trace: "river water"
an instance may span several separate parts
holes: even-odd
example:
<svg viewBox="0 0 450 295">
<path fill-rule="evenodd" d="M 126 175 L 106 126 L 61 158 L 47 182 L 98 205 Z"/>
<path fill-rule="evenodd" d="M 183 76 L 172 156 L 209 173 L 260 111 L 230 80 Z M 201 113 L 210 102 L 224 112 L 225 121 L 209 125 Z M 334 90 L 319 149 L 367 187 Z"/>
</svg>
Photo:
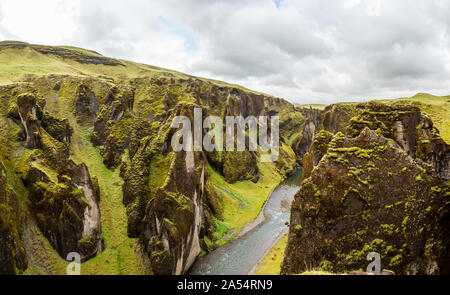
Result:
<svg viewBox="0 0 450 295">
<path fill-rule="evenodd" d="M 301 177 L 301 171 L 288 178 L 273 191 L 266 204 L 264 209 L 265 219 L 262 223 L 242 236 L 234 239 L 216 250 L 202 257 L 198 258 L 191 268 L 188 274 L 195 275 L 247 275 L 264 255 L 283 234 L 287 233 L 288 227 L 284 224 L 290 220 L 290 206 L 295 194 L 299 189 Z"/>
</svg>

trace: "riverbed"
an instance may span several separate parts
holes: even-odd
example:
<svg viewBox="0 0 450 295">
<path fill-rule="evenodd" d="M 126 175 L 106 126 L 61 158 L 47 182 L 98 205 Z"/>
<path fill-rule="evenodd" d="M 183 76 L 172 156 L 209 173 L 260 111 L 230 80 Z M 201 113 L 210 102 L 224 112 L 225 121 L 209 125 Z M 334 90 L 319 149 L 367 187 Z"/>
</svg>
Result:
<svg viewBox="0 0 450 295">
<path fill-rule="evenodd" d="M 216 250 L 202 257 L 199 257 L 190 269 L 189 274 L 194 275 L 246 275 L 253 269 L 258 262 L 280 237 L 288 232 L 288 226 L 284 223 L 289 222 L 290 216 L 290 206 L 295 195 L 299 188 L 301 177 L 301 170 L 284 181 L 272 192 L 262 210 L 264 215 L 260 223 L 248 231 L 244 234 L 239 236 Z"/>
</svg>

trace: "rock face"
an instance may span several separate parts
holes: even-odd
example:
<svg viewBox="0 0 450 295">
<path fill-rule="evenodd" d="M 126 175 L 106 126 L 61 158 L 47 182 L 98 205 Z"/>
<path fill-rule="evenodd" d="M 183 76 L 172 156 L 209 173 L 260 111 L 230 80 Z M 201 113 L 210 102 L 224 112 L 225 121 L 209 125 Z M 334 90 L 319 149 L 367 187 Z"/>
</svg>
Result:
<svg viewBox="0 0 450 295">
<path fill-rule="evenodd" d="M 266 113 L 265 97 L 233 88 L 222 88 L 214 87 L 205 91 L 205 84 L 193 80 L 183 81 L 187 87 L 184 93 L 194 93 L 194 101 L 184 101 L 175 95 L 179 88 L 173 81 L 155 80 L 151 85 L 139 84 L 135 91 L 137 96 L 141 95 L 143 87 L 161 97 L 162 103 L 158 104 L 163 110 L 147 112 L 147 108 L 142 107 L 146 100 L 136 103 L 130 126 L 132 131 L 128 135 L 130 163 L 121 166 L 121 175 L 124 180 L 124 203 L 127 207 L 128 219 L 128 236 L 139 239 L 150 259 L 153 271 L 158 274 L 181 274 L 186 272 L 202 249 L 208 251 L 214 247 L 215 218 L 222 218 L 223 208 L 220 197 L 208 180 L 208 174 L 205 168 L 208 162 L 230 183 L 245 180 L 257 182 L 259 177 L 258 160 L 259 156 L 258 152 L 186 152 L 176 152 L 171 149 L 171 138 L 176 130 L 170 127 L 172 120 L 175 116 L 185 116 L 193 122 L 194 108 L 203 108 L 203 117 L 214 115 L 224 118 L 226 116 L 258 116 Z M 283 143 L 278 165 L 280 172 L 285 175 L 293 171 L 296 156 L 288 146 Z M 278 102 L 280 110 L 284 107 Z M 205 107 L 205 101 L 211 103 Z"/>
<path fill-rule="evenodd" d="M 387 106 L 379 103 L 371 102 L 372 103 L 361 104 L 356 106 L 357 116 L 351 119 L 346 132 L 351 136 L 356 136 L 366 127 L 377 131 L 386 138 L 390 138 L 396 141 L 407 154 L 414 158 L 418 158 L 432 165 L 440 176 L 445 180 L 450 180 L 450 145 L 446 144 L 439 135 L 439 131 L 433 126 L 433 122 L 426 113 L 421 112 L 419 108 L 411 106 Z"/>
<path fill-rule="evenodd" d="M 325 107 L 327 108 L 322 112 L 321 116 L 323 123 L 323 129 L 333 133 L 341 132 L 345 132 L 346 129 L 349 123 L 351 118 L 355 116 L 356 114 L 355 106 L 351 104 L 336 104 Z"/>
<path fill-rule="evenodd" d="M 139 238 L 150 258 L 152 269 L 155 274 L 182 274 L 186 272 L 195 260 L 201 250 L 200 241 L 210 229 L 204 226 L 212 223 L 211 217 L 204 209 L 205 196 L 207 195 L 205 187 L 206 181 L 206 157 L 203 152 L 185 151 L 176 152 L 171 149 L 170 142 L 173 131 L 170 127 L 173 116 L 185 116 L 193 120 L 194 105 L 186 104 L 178 104 L 156 136 L 161 139 L 161 145 L 155 146 L 150 144 L 150 138 L 146 139 L 136 154 L 132 155 L 131 166 L 122 171 L 125 180 L 124 189 L 124 202 L 129 212 L 128 232 L 130 236 Z M 193 146 L 193 137 L 186 139 Z M 214 207 L 208 211 L 217 211 L 218 207 Z M 210 193 L 208 199 L 215 198 Z"/>
<path fill-rule="evenodd" d="M 121 156 L 129 145 L 129 136 L 131 132 L 134 97 L 134 91 L 132 88 L 125 86 L 118 87 L 114 85 L 110 90 L 105 102 L 101 106 L 97 117 L 94 124 L 94 131 L 91 140 L 95 146 L 100 146 L 100 151 L 104 159 L 104 162 L 107 167 L 113 169 L 118 167 L 122 163 Z"/>
<path fill-rule="evenodd" d="M 327 131 L 321 130 L 315 137 L 313 142 L 310 147 L 310 151 L 305 154 L 303 161 L 302 180 L 309 178 L 315 166 L 317 166 L 320 161 L 327 152 L 329 143 L 333 138 L 333 134 Z"/>
<path fill-rule="evenodd" d="M 0 164 L 0 275 L 9 275 L 18 273 L 25 270 L 27 267 L 27 258 L 21 241 L 20 232 L 21 217 L 19 207 L 18 199 L 16 193 L 7 180 L 7 169 L 2 165 L 3 160 Z"/>
<path fill-rule="evenodd" d="M 36 103 L 40 100 L 34 93 L 18 93 L 11 98 L 10 104 L 16 106 L 19 117 L 26 134 L 25 145 L 30 151 L 22 160 L 19 170 L 22 179 L 29 192 L 29 209 L 37 224 L 44 235 L 63 258 L 70 252 L 79 252 L 83 261 L 97 254 L 103 247 L 101 233 L 100 213 L 98 207 L 98 197 L 94 188 L 87 168 L 85 164 L 75 164 L 69 157 L 68 147 L 72 130 L 67 121 L 55 118 L 48 113 L 42 111 L 43 106 Z M 14 116 L 14 110 L 9 115 Z M 43 126 L 49 128 L 44 130 Z"/>
<path fill-rule="evenodd" d="M 432 165 L 443 180 L 450 180 L 450 145 L 445 142 L 439 135 L 439 131 L 434 127 L 432 121 L 428 115 L 422 113 L 419 124 L 417 127 L 417 138 L 418 136 L 416 151 L 416 157 L 423 160 Z"/>
<path fill-rule="evenodd" d="M 449 205 L 450 189 L 441 178 L 448 167 L 445 163 L 449 148 L 440 138 L 429 119 L 416 108 L 406 107 L 390 107 L 370 103 L 357 106 L 355 110 L 356 116 L 347 123 L 337 124 L 336 118 L 328 114 L 324 121 L 324 127 L 336 131 L 344 125 L 347 136 L 340 132 L 335 135 L 325 130 L 318 134 L 304 159 L 303 182 L 292 206 L 289 239 L 282 268 L 284 274 L 299 273 L 313 269 L 320 269 L 341 273 L 357 269 L 365 269 L 368 264 L 366 257 L 369 252 L 378 252 L 381 256 L 382 267 L 391 269 L 398 274 L 448 274 L 449 248 Z M 420 152 L 422 139 L 430 147 L 425 155 Z"/>
<path fill-rule="evenodd" d="M 315 109 L 309 108 L 311 109 L 303 109 L 303 113 L 307 119 L 303 128 L 302 137 L 300 141 L 294 150 L 299 157 L 303 157 L 308 151 L 312 143 L 314 138 L 320 127 L 321 122 L 320 111 Z"/>
<path fill-rule="evenodd" d="M 91 91 L 87 85 L 82 83 L 78 87 L 76 91 L 74 103 L 74 112 L 78 119 L 82 122 L 87 122 L 94 123 L 98 109 L 98 104 L 97 100 L 93 91 Z"/>
<path fill-rule="evenodd" d="M 61 58 L 68 59 L 75 61 L 82 64 L 104 65 L 111 66 L 124 66 L 120 61 L 110 58 L 104 57 L 93 51 L 84 50 L 82 51 L 75 51 L 68 48 L 48 46 L 37 45 L 24 42 L 16 41 L 2 41 L 0 44 L 0 48 L 16 48 L 20 49 L 27 48 L 34 51 L 47 55 L 53 55 Z"/>
<path fill-rule="evenodd" d="M 47 111 L 43 111 L 42 126 L 48 133 L 52 137 L 60 142 L 64 143 L 67 146 L 69 146 L 71 142 L 71 138 L 73 133 L 73 129 L 70 125 L 67 119 L 60 119 L 53 116 Z"/>
<path fill-rule="evenodd" d="M 23 93 L 25 94 L 20 94 L 17 98 L 18 113 L 23 126 L 26 133 L 26 141 L 25 146 L 30 149 L 37 148 L 41 147 L 42 143 L 41 138 L 40 126 L 36 116 L 37 116 L 36 110 L 37 110 L 36 100 L 35 96 L 29 93 Z"/>
<path fill-rule="evenodd" d="M 153 271 L 157 274 L 182 274 L 186 272 L 201 252 L 200 241 L 204 215 L 203 206 L 205 175 L 205 163 L 201 154 L 192 152 L 176 153 L 172 161 L 166 185 L 158 189 L 155 197 L 149 201 L 143 221 L 143 230 L 141 238 L 150 257 Z"/>
</svg>

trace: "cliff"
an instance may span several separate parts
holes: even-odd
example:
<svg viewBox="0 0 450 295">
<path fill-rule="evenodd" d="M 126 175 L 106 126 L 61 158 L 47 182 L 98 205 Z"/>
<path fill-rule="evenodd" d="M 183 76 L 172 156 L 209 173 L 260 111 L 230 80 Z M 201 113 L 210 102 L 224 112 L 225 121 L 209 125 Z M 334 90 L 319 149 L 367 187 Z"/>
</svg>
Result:
<svg viewBox="0 0 450 295">
<path fill-rule="evenodd" d="M 344 130 L 335 134 L 325 130 L 318 133 L 303 161 L 303 181 L 292 206 L 289 239 L 282 268 L 284 274 L 299 273 L 316 269 L 340 273 L 363 269 L 367 266 L 366 255 L 372 251 L 380 254 L 383 268 L 390 269 L 399 274 L 449 274 L 448 266 L 449 252 L 448 247 L 449 227 L 448 223 L 450 190 L 446 183 L 447 177 L 449 146 L 442 140 L 428 115 L 411 106 L 392 106 L 373 102 L 352 106 L 353 117 L 346 123 L 338 123 L 340 116 L 330 115 L 330 109 L 325 111 L 324 127 L 332 131 Z"/>
</svg>

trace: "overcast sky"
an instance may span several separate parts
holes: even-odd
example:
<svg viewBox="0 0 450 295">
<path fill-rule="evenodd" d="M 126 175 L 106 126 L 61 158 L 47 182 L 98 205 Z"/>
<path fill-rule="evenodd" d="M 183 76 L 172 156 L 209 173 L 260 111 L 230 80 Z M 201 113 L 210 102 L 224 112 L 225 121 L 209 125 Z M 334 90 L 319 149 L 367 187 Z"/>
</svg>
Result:
<svg viewBox="0 0 450 295">
<path fill-rule="evenodd" d="M 411 96 L 418 92 L 430 92 L 437 95 L 450 95 L 450 0 L 246 0 L 176 0 L 152 1 L 130 0 L 109 1 L 87 0 L 70 1 L 42 0 L 36 1 L 0 0 L 0 39 L 11 39 L 46 45 L 72 45 L 94 50 L 107 56 L 125 59 L 173 69 L 199 76 L 213 78 L 239 84 L 255 90 L 282 97 L 297 103 L 316 103 Z"/>
</svg>

